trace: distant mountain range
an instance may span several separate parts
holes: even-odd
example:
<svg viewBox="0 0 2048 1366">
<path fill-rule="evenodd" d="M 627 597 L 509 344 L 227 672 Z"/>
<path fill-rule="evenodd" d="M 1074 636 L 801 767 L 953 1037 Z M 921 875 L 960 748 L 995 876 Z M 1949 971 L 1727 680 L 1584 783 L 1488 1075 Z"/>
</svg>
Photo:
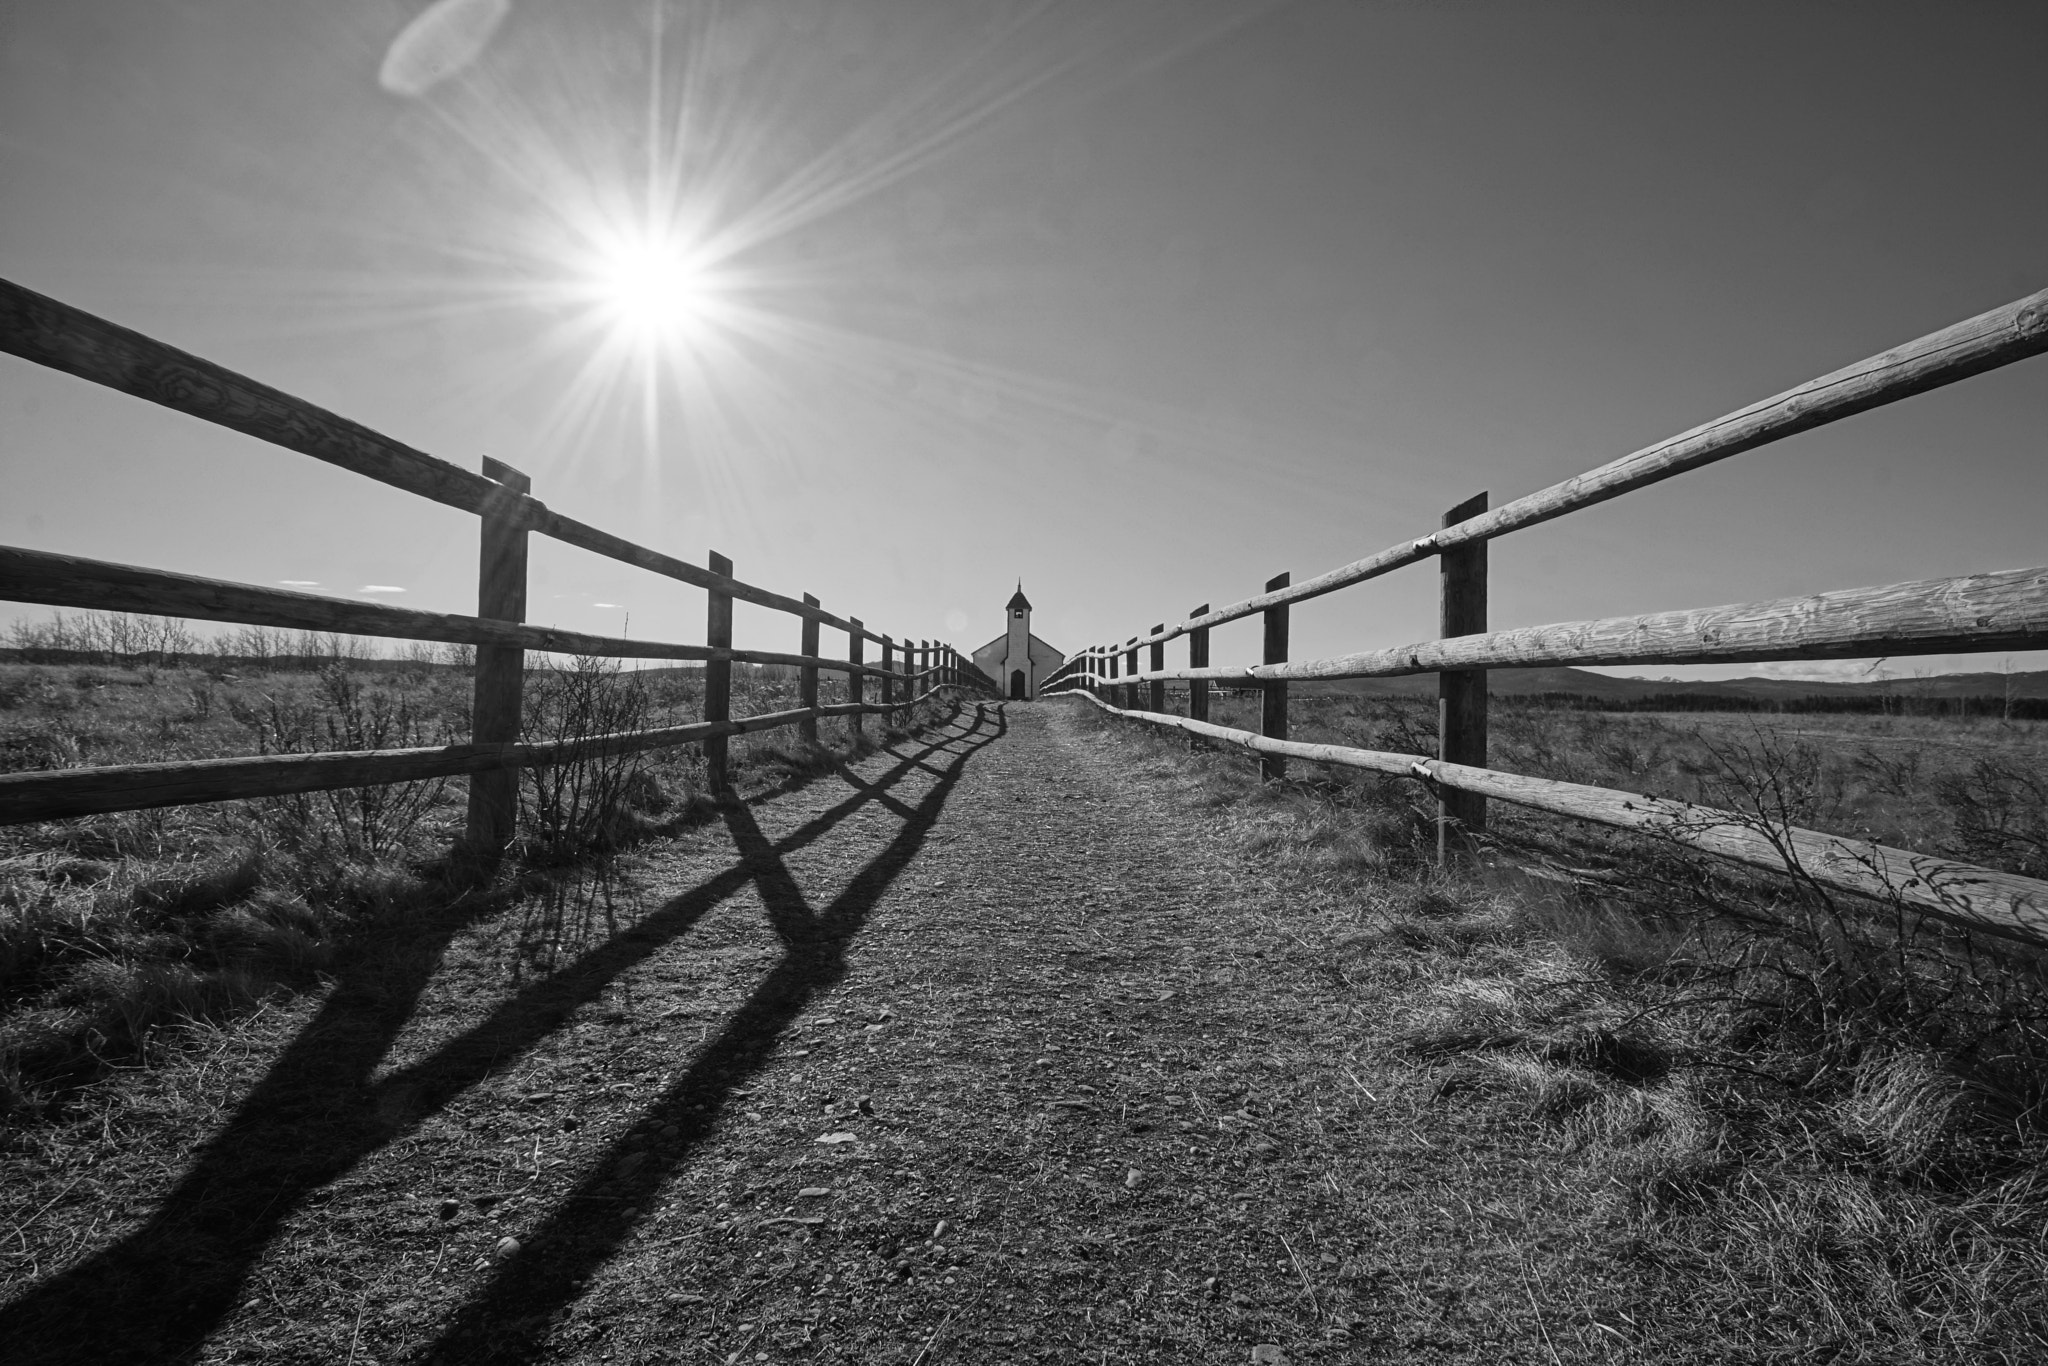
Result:
<svg viewBox="0 0 2048 1366">
<path fill-rule="evenodd" d="M 2007 674 L 1984 672 L 1850 682 L 1799 680 L 1753 677 L 1713 681 L 1619 678 L 1575 668 L 1545 667 L 1489 670 L 1489 689 L 1495 696 L 1566 695 L 1601 703 L 1629 704 L 1651 699 L 1686 698 L 1697 704 L 1722 699 L 1754 705 L 1839 699 L 1851 706 L 1875 704 L 1881 698 L 1933 699 L 2006 697 L 2048 700 L 2048 670 Z M 1434 697 L 1437 691 L 1436 676 L 1425 674 L 1397 678 L 1340 680 L 1294 684 L 1290 690 L 1306 695 L 1405 696 Z"/>
</svg>

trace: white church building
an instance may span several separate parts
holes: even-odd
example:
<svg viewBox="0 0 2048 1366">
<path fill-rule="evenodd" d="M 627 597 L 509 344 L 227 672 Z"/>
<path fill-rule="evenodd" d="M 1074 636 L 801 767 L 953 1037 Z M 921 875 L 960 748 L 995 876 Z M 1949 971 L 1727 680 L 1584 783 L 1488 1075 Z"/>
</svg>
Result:
<svg viewBox="0 0 2048 1366">
<path fill-rule="evenodd" d="M 972 662 L 997 683 L 1005 696 L 1015 699 L 1028 699 L 1037 696 L 1040 681 L 1059 668 L 1065 661 L 1065 655 L 1031 633 L 1030 622 L 1032 607 L 1021 590 L 1021 582 L 1006 608 L 1007 628 L 1004 633 L 972 652 Z"/>
</svg>

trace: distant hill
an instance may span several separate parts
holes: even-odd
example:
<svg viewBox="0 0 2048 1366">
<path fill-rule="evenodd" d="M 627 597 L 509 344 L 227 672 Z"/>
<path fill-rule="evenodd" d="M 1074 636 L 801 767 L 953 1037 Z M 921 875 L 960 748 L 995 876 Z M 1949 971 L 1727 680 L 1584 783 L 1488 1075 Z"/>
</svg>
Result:
<svg viewBox="0 0 2048 1366">
<path fill-rule="evenodd" d="M 1489 670 L 1489 688 L 1495 696 L 1548 696 L 1585 699 L 1591 705 L 1637 706 L 1662 701 L 1712 709 L 1717 701 L 1734 708 L 1791 704 L 1804 709 L 1824 709 L 1831 701 L 1849 710 L 1875 709 L 1890 698 L 1913 702 L 1956 699 L 2002 699 L 2007 695 L 2036 702 L 2027 712 L 2038 715 L 2040 701 L 2048 698 L 2048 671 L 2005 674 L 1985 672 L 1850 682 L 1792 680 L 1755 677 L 1708 681 L 1619 678 L 1575 668 L 1546 667 Z M 1432 697 L 1437 693 L 1434 674 L 1398 678 L 1338 680 L 1293 685 L 1301 695 L 1395 696 Z"/>
</svg>

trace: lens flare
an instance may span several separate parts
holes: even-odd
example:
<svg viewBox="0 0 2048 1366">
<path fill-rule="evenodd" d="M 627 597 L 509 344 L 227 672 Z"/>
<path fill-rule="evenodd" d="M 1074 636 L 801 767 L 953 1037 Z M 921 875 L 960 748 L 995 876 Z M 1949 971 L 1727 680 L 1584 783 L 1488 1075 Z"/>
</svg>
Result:
<svg viewBox="0 0 2048 1366">
<path fill-rule="evenodd" d="M 380 85 L 393 93 L 415 98 L 475 63 L 510 13 L 511 0 L 438 0 L 406 26 L 391 43 L 379 73 Z"/>
</svg>

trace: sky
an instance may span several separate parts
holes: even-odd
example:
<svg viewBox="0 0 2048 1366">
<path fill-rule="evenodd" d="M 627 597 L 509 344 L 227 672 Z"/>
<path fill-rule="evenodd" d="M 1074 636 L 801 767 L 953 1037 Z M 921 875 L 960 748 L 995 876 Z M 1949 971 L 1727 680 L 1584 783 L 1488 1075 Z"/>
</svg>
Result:
<svg viewBox="0 0 2048 1366">
<path fill-rule="evenodd" d="M 487 454 L 526 472 L 550 507 L 695 563 L 721 550 L 743 578 L 904 635 L 975 647 L 1003 630 L 1002 605 L 1021 578 L 1041 637 L 1068 652 L 1251 595 L 1280 570 L 1302 578 L 1426 533 L 1475 491 L 1501 503 L 2048 284 L 2046 7 L 2033 3 L 1490 3 L 916 0 L 19 0 L 0 9 L 0 275 L 245 373 L 468 468 Z M 1494 628 L 1748 601 L 2046 562 L 2048 358 L 2039 358 L 1755 451 L 1491 545 Z M 475 519 L 291 453 L 0 355 L 0 542 L 450 612 L 475 610 Z M 535 537 L 528 618 L 566 628 L 699 641 L 703 593 Z M 1298 659 L 1433 637 L 1435 566 L 1426 563 L 1293 609 Z M 2048 667 L 2042 654 L 1648 672 L 1682 676 Z M 795 649 L 795 619 L 740 604 L 738 644 Z M 1255 619 L 1215 632 L 1215 663 L 1256 659 Z"/>
</svg>

